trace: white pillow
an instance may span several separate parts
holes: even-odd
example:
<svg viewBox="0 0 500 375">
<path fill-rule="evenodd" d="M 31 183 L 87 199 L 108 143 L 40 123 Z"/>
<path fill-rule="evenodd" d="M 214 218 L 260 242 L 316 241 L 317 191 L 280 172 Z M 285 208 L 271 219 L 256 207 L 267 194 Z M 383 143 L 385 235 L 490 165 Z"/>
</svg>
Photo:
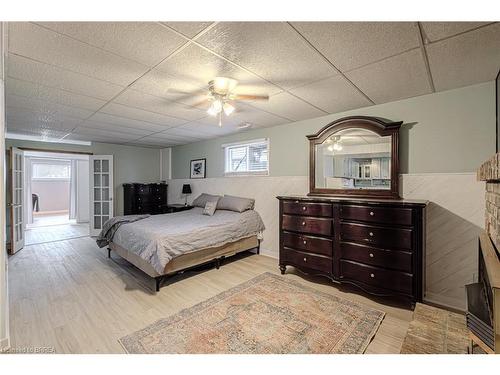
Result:
<svg viewBox="0 0 500 375">
<path fill-rule="evenodd" d="M 203 213 L 203 215 L 213 216 L 216 210 L 217 206 L 217 201 L 208 201 L 205 205 L 205 206 L 202 213 Z"/>
</svg>

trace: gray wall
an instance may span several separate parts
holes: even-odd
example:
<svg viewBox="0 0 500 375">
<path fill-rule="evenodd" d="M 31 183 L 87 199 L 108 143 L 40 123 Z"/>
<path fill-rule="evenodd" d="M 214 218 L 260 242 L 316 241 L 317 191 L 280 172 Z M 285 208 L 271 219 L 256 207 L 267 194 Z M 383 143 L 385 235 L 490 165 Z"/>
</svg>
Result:
<svg viewBox="0 0 500 375">
<path fill-rule="evenodd" d="M 114 203 L 115 215 L 123 215 L 123 190 L 121 185 L 126 182 L 158 182 L 160 179 L 160 153 L 159 149 L 155 149 L 100 143 L 94 143 L 90 146 L 49 143 L 7 139 L 5 148 L 16 147 L 34 148 L 44 150 L 78 151 L 83 152 L 90 152 L 97 155 L 114 155 Z"/>
<path fill-rule="evenodd" d="M 189 160 L 199 158 L 207 158 L 207 177 L 219 177 L 223 175 L 223 153 L 221 145 L 225 143 L 266 137 L 270 138 L 270 176 L 303 176 L 308 174 L 308 144 L 305 136 L 316 132 L 328 123 L 342 117 L 354 115 L 363 115 L 380 117 L 395 121 L 404 121 L 401 131 L 401 145 L 400 149 L 401 173 L 433 173 L 474 172 L 482 162 L 495 153 L 495 124 L 494 81 L 482 84 L 354 110 L 268 128 L 256 129 L 224 137 L 172 148 L 172 178 L 187 178 L 189 174 Z"/>
</svg>

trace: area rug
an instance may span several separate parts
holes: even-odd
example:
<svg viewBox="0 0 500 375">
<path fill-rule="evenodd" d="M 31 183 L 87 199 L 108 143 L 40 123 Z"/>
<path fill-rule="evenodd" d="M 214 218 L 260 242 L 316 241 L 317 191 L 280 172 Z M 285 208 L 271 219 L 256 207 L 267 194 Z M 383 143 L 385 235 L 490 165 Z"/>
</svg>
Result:
<svg viewBox="0 0 500 375">
<path fill-rule="evenodd" d="M 358 303 L 324 293 L 283 276 L 265 273 L 168 318 L 162 319 L 143 329 L 118 340 L 128 353 L 194 353 L 249 354 L 313 353 L 363 353 L 378 329 L 384 317 L 384 313 Z"/>
<path fill-rule="evenodd" d="M 406 354 L 466 354 L 469 343 L 466 325 L 465 316 L 442 309 L 423 304 L 417 303 L 414 312 L 413 319 L 410 323 L 408 330 L 401 349 L 401 353 Z"/>
</svg>

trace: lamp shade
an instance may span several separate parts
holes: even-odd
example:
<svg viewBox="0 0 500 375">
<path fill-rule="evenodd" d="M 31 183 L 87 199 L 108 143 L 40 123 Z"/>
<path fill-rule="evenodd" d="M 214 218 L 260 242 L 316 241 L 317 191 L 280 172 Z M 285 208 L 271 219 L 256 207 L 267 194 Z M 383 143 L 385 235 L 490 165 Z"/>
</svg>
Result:
<svg viewBox="0 0 500 375">
<path fill-rule="evenodd" d="M 190 194 L 192 193 L 190 184 L 183 184 L 182 190 L 182 194 Z"/>
</svg>

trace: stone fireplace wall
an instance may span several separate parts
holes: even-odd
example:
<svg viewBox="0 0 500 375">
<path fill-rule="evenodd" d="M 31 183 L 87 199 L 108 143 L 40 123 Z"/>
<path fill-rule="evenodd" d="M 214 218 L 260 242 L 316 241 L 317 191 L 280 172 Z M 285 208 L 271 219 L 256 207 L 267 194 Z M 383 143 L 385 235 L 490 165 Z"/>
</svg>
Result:
<svg viewBox="0 0 500 375">
<path fill-rule="evenodd" d="M 485 198 L 486 202 L 485 211 L 485 229 L 497 249 L 500 249 L 500 152 L 489 159 L 489 160 L 482 164 L 477 173 L 478 180 L 482 181 L 486 181 L 486 191 Z"/>
</svg>

